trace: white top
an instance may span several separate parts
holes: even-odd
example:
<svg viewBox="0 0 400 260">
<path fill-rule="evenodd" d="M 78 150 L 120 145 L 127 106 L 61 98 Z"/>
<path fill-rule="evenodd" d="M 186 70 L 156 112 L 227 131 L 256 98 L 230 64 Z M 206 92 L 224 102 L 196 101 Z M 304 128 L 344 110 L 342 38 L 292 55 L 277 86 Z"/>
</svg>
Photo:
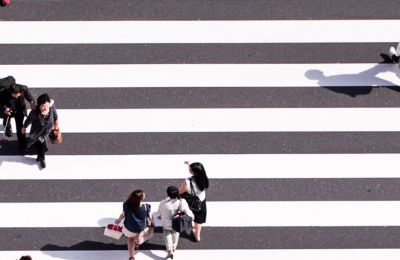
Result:
<svg viewBox="0 0 400 260">
<path fill-rule="evenodd" d="M 192 180 L 192 184 L 193 186 L 194 192 L 198 198 L 202 201 L 204 201 L 206 198 L 206 190 L 200 191 L 196 183 Z M 187 192 L 190 194 L 191 194 L 191 189 L 190 182 L 189 178 L 185 179 L 185 180 L 188 190 Z"/>
<path fill-rule="evenodd" d="M 158 216 L 161 217 L 161 220 L 163 224 L 163 228 L 170 229 L 172 229 L 172 220 L 173 216 L 177 213 L 180 203 L 180 199 L 170 199 L 169 197 L 161 201 L 158 210 Z M 187 203 L 185 199 L 181 199 L 182 204 L 181 205 L 181 211 L 186 213 L 190 217 L 194 218 L 194 216 Z"/>
</svg>

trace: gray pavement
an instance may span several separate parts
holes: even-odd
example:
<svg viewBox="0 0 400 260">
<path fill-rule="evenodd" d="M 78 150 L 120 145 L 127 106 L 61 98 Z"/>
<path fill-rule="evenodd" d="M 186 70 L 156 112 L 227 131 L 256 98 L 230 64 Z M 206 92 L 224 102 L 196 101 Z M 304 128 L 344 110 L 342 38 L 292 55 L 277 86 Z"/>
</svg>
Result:
<svg viewBox="0 0 400 260">
<path fill-rule="evenodd" d="M 0 19 L 5 20 L 48 21 L 52 20 L 56 21 L 61 20 L 65 21 L 72 20 L 297 20 L 356 19 L 398 19 L 399 1 L 348 0 L 233 0 L 220 0 L 216 1 L 200 0 L 155 0 L 151 1 L 133 0 L 82 0 L 78 1 L 60 0 L 56 1 L 40 0 L 16 0 L 8 7 L 8 11 L 1 15 Z"/>
</svg>

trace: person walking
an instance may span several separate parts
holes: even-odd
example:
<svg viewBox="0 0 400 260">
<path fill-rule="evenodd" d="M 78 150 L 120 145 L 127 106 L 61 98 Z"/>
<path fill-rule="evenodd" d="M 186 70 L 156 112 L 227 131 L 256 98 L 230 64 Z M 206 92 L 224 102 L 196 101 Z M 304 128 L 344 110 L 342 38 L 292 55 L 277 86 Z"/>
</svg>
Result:
<svg viewBox="0 0 400 260">
<path fill-rule="evenodd" d="M 27 86 L 13 83 L 9 86 L 1 90 L 0 95 L 0 100 L 1 110 L 0 117 L 3 118 L 3 124 L 5 128 L 5 134 L 8 138 L 12 136 L 11 118 L 14 118 L 16 126 L 17 137 L 20 151 L 24 152 L 26 148 L 26 139 L 25 134 L 21 131 L 23 124 L 24 119 L 27 115 L 27 110 L 26 101 L 30 102 L 30 108 L 35 110 L 35 102 Z"/>
<path fill-rule="evenodd" d="M 185 164 L 189 165 L 189 171 L 192 176 L 186 179 L 180 184 L 179 189 L 179 193 L 184 197 L 193 193 L 201 200 L 201 211 L 193 211 L 195 224 L 192 230 L 192 236 L 194 237 L 195 241 L 199 242 L 201 238 L 201 234 L 202 224 L 206 222 L 207 211 L 206 204 L 206 191 L 209 186 L 209 181 L 204 167 L 201 163 L 197 162 L 189 164 L 186 160 Z"/>
<path fill-rule="evenodd" d="M 32 125 L 30 130 L 29 141 L 27 147 L 27 154 L 37 154 L 37 160 L 42 168 L 42 169 L 46 167 L 45 154 L 48 150 L 46 143 L 49 141 L 49 135 L 53 129 L 55 130 L 59 130 L 58 123 L 58 116 L 56 108 L 54 104 L 54 100 L 50 99 L 49 94 L 43 94 L 38 97 L 36 109 L 31 110 L 28 116 L 23 125 L 22 132 L 24 135 L 26 132 L 26 128 L 30 125 Z"/>
<path fill-rule="evenodd" d="M 163 234 L 168 254 L 166 258 L 169 258 L 173 259 L 175 251 L 177 247 L 179 238 L 179 232 L 174 231 L 172 228 L 172 218 L 179 210 L 194 219 L 194 216 L 187 203 L 185 199 L 180 199 L 179 194 L 179 189 L 174 186 L 169 186 L 167 189 L 167 193 L 168 197 L 161 201 L 158 210 L 158 218 L 162 220 L 163 228 Z"/>
<path fill-rule="evenodd" d="M 150 220 L 152 226 L 154 226 L 154 221 L 151 214 L 151 205 L 143 202 L 145 195 L 144 191 L 139 189 L 132 192 L 128 198 L 123 204 L 123 211 L 115 222 L 118 226 L 123 219 L 124 226 L 122 230 L 123 234 L 128 238 L 127 244 L 128 250 L 129 260 L 135 259 L 134 255 L 135 253 L 135 248 L 139 247 L 138 241 L 138 237 L 139 233 L 145 229 L 147 220 L 146 219 Z"/>
</svg>

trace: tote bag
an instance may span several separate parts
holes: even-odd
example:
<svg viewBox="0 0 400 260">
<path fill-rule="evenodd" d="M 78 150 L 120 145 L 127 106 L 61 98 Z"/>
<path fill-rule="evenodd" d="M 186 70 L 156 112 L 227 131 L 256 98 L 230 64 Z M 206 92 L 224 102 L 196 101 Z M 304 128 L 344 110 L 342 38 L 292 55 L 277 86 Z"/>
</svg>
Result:
<svg viewBox="0 0 400 260">
<path fill-rule="evenodd" d="M 110 224 L 105 227 L 104 234 L 106 236 L 114 239 L 119 240 L 123 234 L 122 231 L 122 227 L 117 225 L 111 224 Z"/>
</svg>

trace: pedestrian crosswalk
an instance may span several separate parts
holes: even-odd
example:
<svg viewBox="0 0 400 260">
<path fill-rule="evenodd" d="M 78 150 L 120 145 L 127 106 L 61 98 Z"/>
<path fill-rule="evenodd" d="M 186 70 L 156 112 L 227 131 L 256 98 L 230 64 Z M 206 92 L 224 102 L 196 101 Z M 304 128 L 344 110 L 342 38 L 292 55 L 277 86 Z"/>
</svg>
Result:
<svg viewBox="0 0 400 260">
<path fill-rule="evenodd" d="M 33 156 L 21 156 L 18 152 L 15 137 L 1 142 L 0 155 L 0 259 L 15 259 L 28 253 L 35 259 L 69 259 L 78 260 L 127 259 L 125 240 L 115 241 L 103 236 L 103 227 L 120 215 L 123 201 L 132 190 L 140 188 L 146 192 L 146 199 L 155 211 L 168 185 L 178 185 L 188 174 L 184 161 L 200 161 L 205 165 L 210 181 L 207 203 L 208 215 L 199 244 L 182 235 L 176 255 L 176 259 L 235 259 L 239 258 L 284 260 L 301 259 L 399 259 L 400 176 L 396 166 L 400 158 L 400 126 L 398 122 L 400 73 L 398 66 L 382 59 L 380 55 L 397 42 L 400 31 L 399 3 L 378 3 L 368 1 L 276 1 L 222 0 L 209 2 L 200 0 L 106 1 L 81 0 L 71 5 L 68 1 L 38 0 L 33 3 L 17 0 L 1 11 L 0 35 L 8 35 L 0 38 L 0 77 L 12 75 L 21 83 L 28 85 L 35 96 L 46 91 L 56 101 L 64 143 L 50 147 L 46 170 L 40 170 Z M 138 252 L 136 259 L 160 259 L 166 256 L 160 225 L 157 221 L 156 236 Z"/>
</svg>

